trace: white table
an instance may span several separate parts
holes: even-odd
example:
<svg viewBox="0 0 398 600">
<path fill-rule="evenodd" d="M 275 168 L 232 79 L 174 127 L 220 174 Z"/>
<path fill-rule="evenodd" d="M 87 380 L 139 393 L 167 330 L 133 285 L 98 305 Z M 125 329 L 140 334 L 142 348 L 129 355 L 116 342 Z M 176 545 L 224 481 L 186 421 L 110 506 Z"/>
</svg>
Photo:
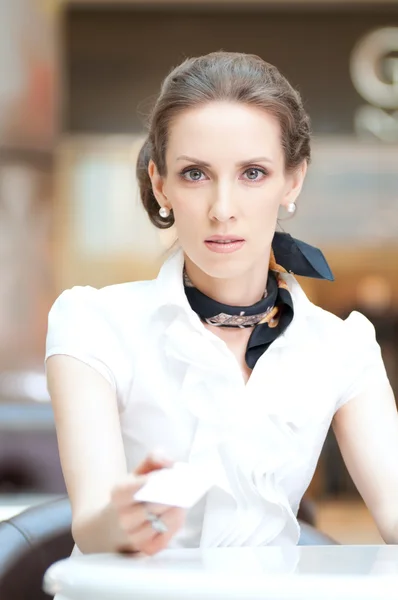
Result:
<svg viewBox="0 0 398 600">
<path fill-rule="evenodd" d="M 114 555 L 89 555 L 70 558 L 56 563 L 49 568 L 44 578 L 44 590 L 51 595 L 58 593 L 55 600 L 259 600 L 398 600 L 398 546 L 348 546 L 309 546 L 285 548 L 280 547 L 167 550 L 153 557 L 130 557 Z"/>
</svg>

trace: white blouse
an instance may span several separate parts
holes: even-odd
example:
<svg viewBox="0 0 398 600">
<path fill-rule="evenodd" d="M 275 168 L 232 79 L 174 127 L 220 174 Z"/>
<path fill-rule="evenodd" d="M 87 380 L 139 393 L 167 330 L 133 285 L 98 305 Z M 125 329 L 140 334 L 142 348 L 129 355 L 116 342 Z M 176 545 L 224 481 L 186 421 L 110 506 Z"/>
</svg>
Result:
<svg viewBox="0 0 398 600">
<path fill-rule="evenodd" d="M 344 321 L 311 303 L 293 275 L 283 274 L 293 297 L 294 315 L 292 323 L 259 359 L 246 385 L 235 357 L 223 341 L 205 328 L 186 300 L 182 279 L 183 253 L 179 250 L 165 261 L 156 280 L 124 283 L 103 288 L 77 287 L 64 291 L 53 305 L 49 315 L 46 357 L 57 354 L 70 355 L 93 367 L 109 381 L 116 393 L 128 469 L 132 470 L 156 447 L 162 447 L 171 458 L 199 465 L 210 464 L 217 473 L 218 482 L 197 505 L 188 511 L 186 524 L 170 543 L 170 547 L 194 547 L 296 545 L 301 531 L 296 516 L 301 499 L 311 480 L 326 436 L 335 412 L 352 398 L 371 388 L 377 393 L 387 378 L 373 326 L 361 313 L 354 312 Z"/>
</svg>

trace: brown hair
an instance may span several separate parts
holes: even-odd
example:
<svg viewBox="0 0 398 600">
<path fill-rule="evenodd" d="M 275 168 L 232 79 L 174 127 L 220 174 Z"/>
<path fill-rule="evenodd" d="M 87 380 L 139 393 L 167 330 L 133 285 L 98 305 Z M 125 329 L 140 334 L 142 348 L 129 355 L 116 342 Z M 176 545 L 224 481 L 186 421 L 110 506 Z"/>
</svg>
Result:
<svg viewBox="0 0 398 600">
<path fill-rule="evenodd" d="M 157 227 L 162 229 L 171 227 L 175 221 L 172 211 L 167 219 L 159 217 L 159 205 L 153 193 L 151 182 L 148 173 L 148 165 L 151 158 L 154 162 L 161 176 L 166 176 L 166 163 L 165 159 L 169 129 L 173 120 L 182 111 L 215 101 L 226 101 L 237 102 L 262 108 L 277 118 L 281 127 L 281 139 L 285 157 L 285 167 L 287 171 L 294 170 L 305 160 L 310 162 L 310 120 L 305 111 L 299 94 L 276 67 L 264 61 L 256 55 L 220 51 L 199 57 L 186 59 L 183 63 L 172 70 L 163 82 L 160 93 L 148 120 L 148 136 L 139 153 L 136 170 L 142 203 L 152 223 Z"/>
</svg>

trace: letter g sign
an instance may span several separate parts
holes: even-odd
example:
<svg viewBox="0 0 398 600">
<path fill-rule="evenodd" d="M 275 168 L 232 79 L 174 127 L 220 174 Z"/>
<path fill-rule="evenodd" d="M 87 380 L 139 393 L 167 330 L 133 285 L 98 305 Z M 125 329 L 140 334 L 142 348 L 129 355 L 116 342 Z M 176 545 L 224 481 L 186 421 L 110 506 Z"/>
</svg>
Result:
<svg viewBox="0 0 398 600">
<path fill-rule="evenodd" d="M 398 109 L 398 27 L 386 27 L 374 31 L 364 36 L 353 49 L 350 62 L 350 71 L 353 84 L 360 95 L 371 104 L 386 109 Z"/>
</svg>

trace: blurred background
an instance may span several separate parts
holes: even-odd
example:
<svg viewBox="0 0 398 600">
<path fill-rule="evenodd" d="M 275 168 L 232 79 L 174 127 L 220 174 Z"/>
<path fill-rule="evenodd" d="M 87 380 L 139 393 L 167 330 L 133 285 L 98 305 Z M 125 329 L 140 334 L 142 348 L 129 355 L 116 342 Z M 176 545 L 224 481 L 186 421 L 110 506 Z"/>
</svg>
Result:
<svg viewBox="0 0 398 600">
<path fill-rule="evenodd" d="M 156 276 L 167 240 L 152 227 L 140 207 L 134 173 L 135 160 L 143 137 L 145 117 L 165 74 L 186 57 L 222 49 L 254 53 L 275 64 L 301 92 L 314 126 L 313 160 L 295 219 L 282 224 L 287 232 L 323 249 L 337 278 L 335 282 L 300 281 L 313 301 L 343 318 L 356 308 L 373 321 L 392 385 L 398 397 L 398 2 L 298 0 L 217 1 L 113 1 L 0 0 L 0 519 L 51 496 L 66 493 L 59 462 L 51 405 L 46 390 L 43 362 L 48 310 L 61 291 L 76 284 L 99 286 Z M 317 525 L 341 542 L 370 543 L 381 540 L 345 468 L 333 435 L 329 432 L 317 470 L 306 497 Z"/>
</svg>

